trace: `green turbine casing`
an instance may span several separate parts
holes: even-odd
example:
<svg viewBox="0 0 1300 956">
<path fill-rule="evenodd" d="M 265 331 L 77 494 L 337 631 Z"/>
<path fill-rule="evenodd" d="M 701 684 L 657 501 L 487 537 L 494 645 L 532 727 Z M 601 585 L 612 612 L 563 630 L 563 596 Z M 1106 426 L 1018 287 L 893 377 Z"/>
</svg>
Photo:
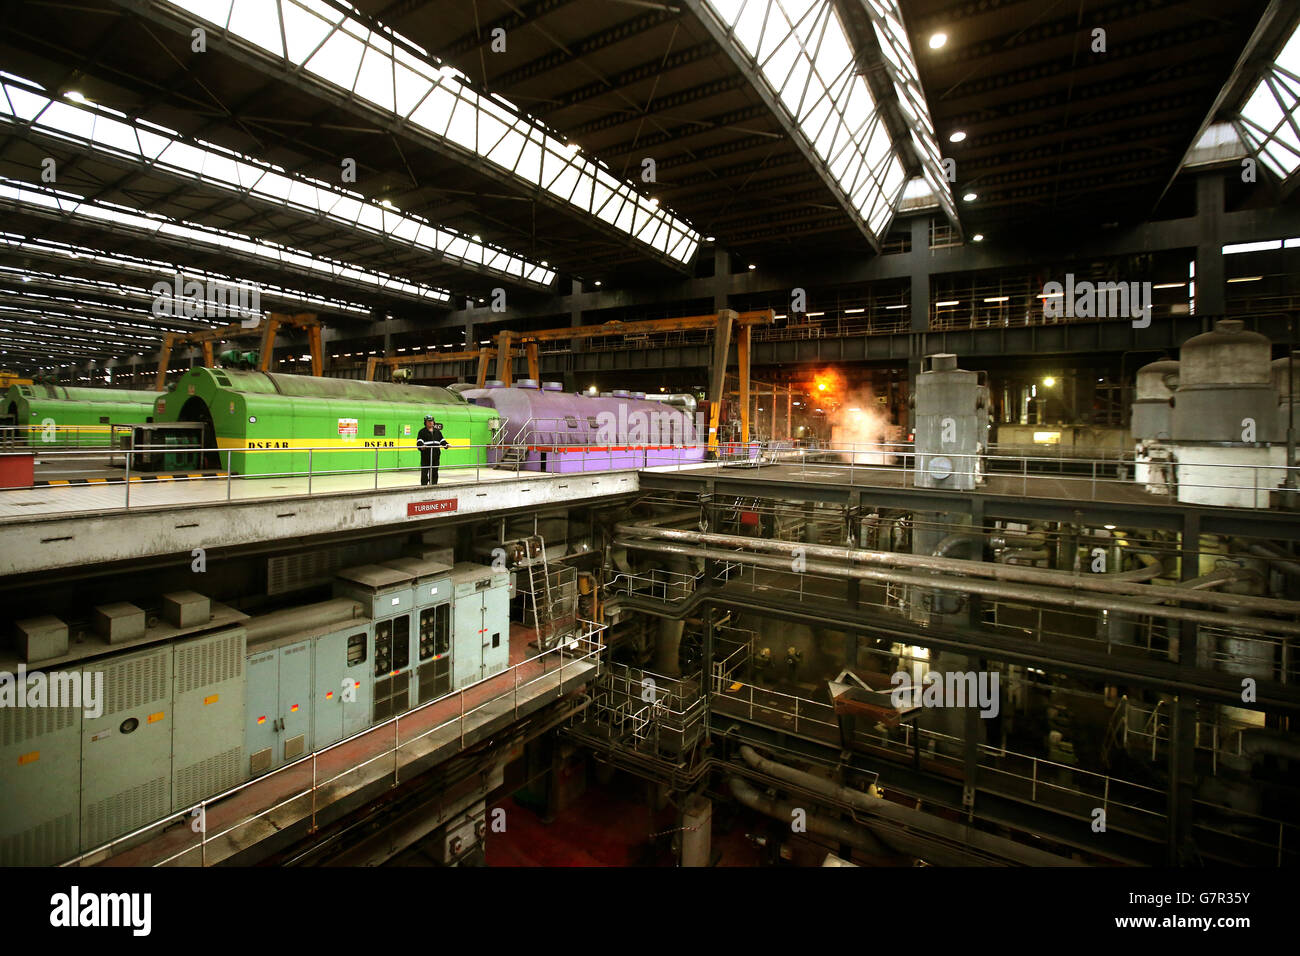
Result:
<svg viewBox="0 0 1300 956">
<path fill-rule="evenodd" d="M 156 422 L 202 422 L 210 427 L 203 446 L 220 448 L 219 466 L 237 475 L 305 474 L 310 463 L 312 474 L 370 472 L 377 466 L 383 470 L 419 468 L 419 454 L 414 441 L 426 414 L 433 414 L 443 425 L 444 436 L 452 445 L 441 453 L 442 469 L 484 464 L 493 433 L 490 422 L 499 418 L 494 410 L 471 405 L 458 395 L 443 388 L 262 372 L 194 367 L 183 375 L 171 391 L 157 398 L 154 415 Z"/>
<path fill-rule="evenodd" d="M 81 446 L 109 446 L 111 442 L 111 425 L 146 423 L 153 415 L 158 392 L 151 391 L 105 388 L 70 387 L 48 384 L 12 385 L 6 393 L 4 404 L 6 413 L 13 416 L 20 438 L 25 437 L 31 443 L 54 444 L 74 443 Z M 47 430 L 50 423 L 59 428 L 74 427 L 78 429 L 74 438 Z"/>
</svg>

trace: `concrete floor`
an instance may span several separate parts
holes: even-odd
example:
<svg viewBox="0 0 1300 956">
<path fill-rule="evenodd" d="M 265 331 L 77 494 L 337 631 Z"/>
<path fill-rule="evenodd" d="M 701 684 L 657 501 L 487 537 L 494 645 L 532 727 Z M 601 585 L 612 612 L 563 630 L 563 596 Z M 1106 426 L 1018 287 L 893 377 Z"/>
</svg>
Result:
<svg viewBox="0 0 1300 956">
<path fill-rule="evenodd" d="M 128 490 L 119 471 L 116 478 L 102 483 L 58 485 L 0 491 L 0 521 L 50 515 L 118 510 L 124 508 L 184 507 L 188 505 L 322 495 L 371 490 L 413 489 L 419 487 L 419 471 L 412 469 L 379 474 L 377 481 L 374 474 L 320 476 L 184 478 L 159 481 L 131 481 Z M 439 488 L 481 484 L 486 482 L 552 478 L 548 473 L 519 472 L 473 467 L 458 470 L 444 469 L 439 474 Z"/>
</svg>

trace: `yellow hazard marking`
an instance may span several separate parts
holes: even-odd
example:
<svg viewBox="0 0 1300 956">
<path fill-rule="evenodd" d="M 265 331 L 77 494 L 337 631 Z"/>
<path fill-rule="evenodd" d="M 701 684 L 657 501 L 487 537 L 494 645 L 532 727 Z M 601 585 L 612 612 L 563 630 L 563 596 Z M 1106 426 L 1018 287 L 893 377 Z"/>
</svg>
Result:
<svg viewBox="0 0 1300 956">
<path fill-rule="evenodd" d="M 209 705 L 214 703 L 219 700 L 219 695 L 214 694 L 204 698 L 204 706 Z"/>
<path fill-rule="evenodd" d="M 164 712 L 155 712 L 157 713 L 150 714 L 147 719 L 147 722 L 151 724 L 159 721 L 164 718 Z"/>
<path fill-rule="evenodd" d="M 19 756 L 18 763 L 20 766 L 37 761 L 40 757 L 40 751 L 33 751 Z"/>
</svg>

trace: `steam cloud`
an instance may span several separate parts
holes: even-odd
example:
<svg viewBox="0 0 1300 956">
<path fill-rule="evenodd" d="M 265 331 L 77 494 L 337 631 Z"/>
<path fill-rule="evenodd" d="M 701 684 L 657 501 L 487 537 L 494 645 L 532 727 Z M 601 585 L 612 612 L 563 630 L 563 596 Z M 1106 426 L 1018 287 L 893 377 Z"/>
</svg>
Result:
<svg viewBox="0 0 1300 956">
<path fill-rule="evenodd" d="M 893 430 L 883 406 L 878 404 L 873 393 L 867 389 L 845 392 L 839 406 L 828 412 L 831 428 L 832 445 L 838 449 L 845 449 L 842 456 L 856 464 L 892 464 L 896 457 L 891 451 L 878 447 L 890 440 Z"/>
</svg>

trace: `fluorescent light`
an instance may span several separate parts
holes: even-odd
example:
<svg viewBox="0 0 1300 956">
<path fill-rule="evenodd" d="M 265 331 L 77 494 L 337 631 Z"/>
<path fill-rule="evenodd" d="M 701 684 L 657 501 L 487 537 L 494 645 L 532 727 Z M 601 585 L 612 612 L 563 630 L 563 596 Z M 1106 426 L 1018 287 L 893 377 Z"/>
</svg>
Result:
<svg viewBox="0 0 1300 956">
<path fill-rule="evenodd" d="M 1158 289 L 1181 288 L 1187 284 L 1183 282 L 1175 282 L 1171 283 L 1162 283 L 1153 285 L 1152 289 Z"/>
<path fill-rule="evenodd" d="M 948 300 L 944 301 L 940 301 L 935 303 L 936 307 L 945 307 L 956 306 L 960 304 L 960 300 Z"/>
<path fill-rule="evenodd" d="M 903 309 L 908 307 L 905 303 L 900 305 L 891 305 L 883 307 L 888 310 L 892 310 Z"/>
<path fill-rule="evenodd" d="M 853 308 L 849 309 L 845 309 L 845 314 L 859 314 L 865 312 L 865 308 Z"/>
<path fill-rule="evenodd" d="M 1231 278 L 1227 279 L 1228 283 L 1253 282 L 1262 280 L 1263 276 L 1257 276 Z"/>
<path fill-rule="evenodd" d="M 983 299 L 983 302 L 988 303 L 997 303 L 1009 301 L 1009 296 L 999 296 L 995 297 L 988 297 Z"/>
<path fill-rule="evenodd" d="M 1272 240 L 1224 245 L 1221 250 L 1222 254 L 1226 255 L 1259 251 L 1273 250 L 1282 248 L 1282 240 Z"/>
</svg>

